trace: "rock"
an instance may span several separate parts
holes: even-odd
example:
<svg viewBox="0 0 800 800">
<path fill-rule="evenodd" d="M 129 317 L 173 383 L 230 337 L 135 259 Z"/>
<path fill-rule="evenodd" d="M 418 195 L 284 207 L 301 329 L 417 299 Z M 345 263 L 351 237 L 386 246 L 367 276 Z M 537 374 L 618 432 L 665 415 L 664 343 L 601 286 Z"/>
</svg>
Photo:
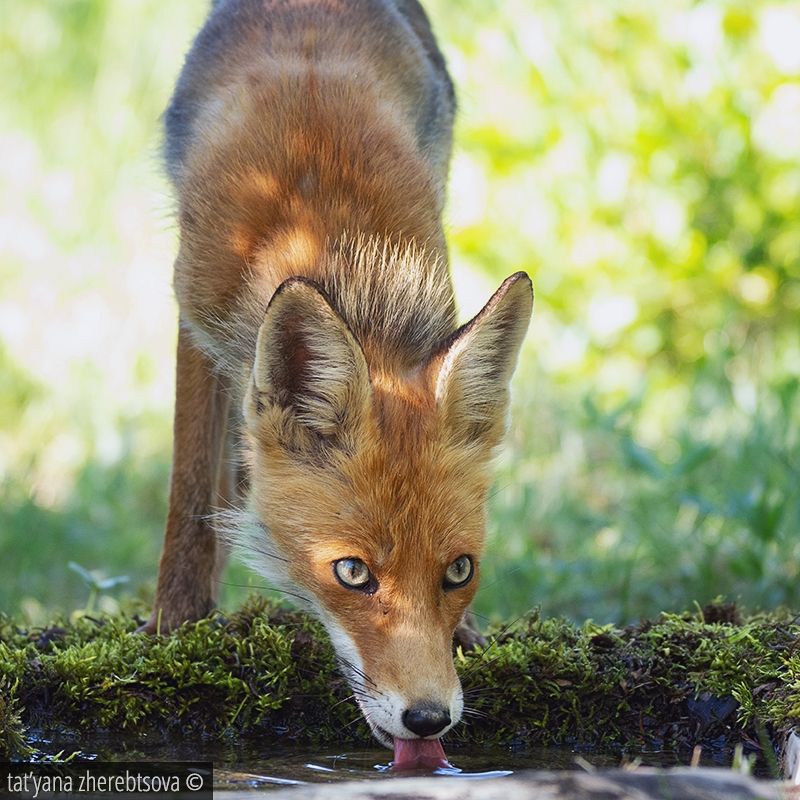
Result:
<svg viewBox="0 0 800 800">
<path fill-rule="evenodd" d="M 280 789 L 268 788 L 247 792 L 243 790 L 214 792 L 215 800 L 243 800 L 244 796 L 262 795 L 269 800 L 378 800 L 383 797 L 392 800 L 800 800 L 800 788 L 776 782 L 762 781 L 722 769 L 700 768 L 653 769 L 640 768 L 633 770 L 609 770 L 592 772 L 552 771 L 535 771 L 521 772 L 509 777 L 480 780 L 455 777 L 438 777 L 393 778 L 354 782 L 312 784 Z"/>
<path fill-rule="evenodd" d="M 784 762 L 784 773 L 786 778 L 795 785 L 800 786 L 800 734 L 796 731 L 792 731 L 787 738 L 785 749 Z"/>
</svg>

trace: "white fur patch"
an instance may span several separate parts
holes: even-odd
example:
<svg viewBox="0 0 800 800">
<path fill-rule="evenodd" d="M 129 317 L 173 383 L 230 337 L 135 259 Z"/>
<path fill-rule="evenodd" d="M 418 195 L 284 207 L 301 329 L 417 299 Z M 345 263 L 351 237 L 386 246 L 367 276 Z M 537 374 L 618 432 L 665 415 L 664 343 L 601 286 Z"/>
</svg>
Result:
<svg viewBox="0 0 800 800">
<path fill-rule="evenodd" d="M 315 600 L 305 588 L 300 586 L 291 579 L 288 569 L 288 561 L 281 553 L 268 528 L 262 524 L 254 512 L 246 510 L 226 510 L 215 513 L 212 518 L 215 531 L 219 539 L 230 547 L 231 551 L 239 560 L 274 586 L 276 590 L 285 594 L 305 610 L 318 614 L 319 610 Z"/>
</svg>

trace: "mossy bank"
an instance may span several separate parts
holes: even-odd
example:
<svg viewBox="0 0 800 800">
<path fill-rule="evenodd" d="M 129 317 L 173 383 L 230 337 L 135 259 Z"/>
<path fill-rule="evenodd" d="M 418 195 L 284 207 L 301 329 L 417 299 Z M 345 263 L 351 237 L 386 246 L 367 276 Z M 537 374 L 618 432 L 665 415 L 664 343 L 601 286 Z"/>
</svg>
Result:
<svg viewBox="0 0 800 800">
<path fill-rule="evenodd" d="M 727 748 L 742 742 L 755 748 L 777 741 L 800 720 L 800 620 L 785 612 L 740 619 L 735 609 L 719 605 L 681 615 L 668 615 L 624 629 L 529 616 L 493 633 L 484 652 L 455 653 L 469 711 L 464 720 L 447 738 L 449 748 L 462 743 L 491 743 L 513 746 L 563 744 L 626 748 Z M 235 614 L 214 616 L 166 636 L 135 635 L 136 616 L 79 619 L 41 629 L 21 629 L 8 617 L 0 617 L 0 755 L 22 758 L 32 753 L 25 731 L 171 731 L 180 736 L 256 736 L 262 742 L 363 744 L 370 739 L 320 626 L 305 616 L 254 598 Z"/>
</svg>

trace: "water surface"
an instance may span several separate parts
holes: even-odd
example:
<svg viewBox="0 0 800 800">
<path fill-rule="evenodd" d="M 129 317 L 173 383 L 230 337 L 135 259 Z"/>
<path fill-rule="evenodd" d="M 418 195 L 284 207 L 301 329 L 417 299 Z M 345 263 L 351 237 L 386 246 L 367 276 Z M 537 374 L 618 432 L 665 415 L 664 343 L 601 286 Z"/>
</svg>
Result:
<svg viewBox="0 0 800 800">
<path fill-rule="evenodd" d="M 66 757 L 75 751 L 80 759 L 111 761 L 209 761 L 214 763 L 215 789 L 265 789 L 289 785 L 357 780 L 384 780 L 399 775 L 430 775 L 428 770 L 390 771 L 391 751 L 382 748 L 286 746 L 277 747 L 250 740 L 183 737 L 179 739 L 151 735 L 123 736 L 112 734 L 34 736 L 33 744 L 45 753 Z M 628 764 L 659 767 L 688 765 L 692 754 L 661 751 L 645 751 L 618 753 L 563 747 L 507 748 L 450 745 L 444 748 L 454 768 L 437 770 L 435 774 L 454 776 L 469 780 L 500 777 L 524 770 L 563 770 L 619 767 Z M 730 766 L 730 754 L 708 753 L 700 760 L 704 766 Z"/>
</svg>

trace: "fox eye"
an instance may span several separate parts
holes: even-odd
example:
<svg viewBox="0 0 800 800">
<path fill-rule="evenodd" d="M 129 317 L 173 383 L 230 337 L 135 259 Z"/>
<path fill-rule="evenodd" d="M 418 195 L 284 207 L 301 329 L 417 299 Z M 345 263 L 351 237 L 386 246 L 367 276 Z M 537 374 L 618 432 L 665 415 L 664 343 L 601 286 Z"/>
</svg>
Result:
<svg viewBox="0 0 800 800">
<path fill-rule="evenodd" d="M 472 559 L 467 555 L 462 555 L 450 564 L 445 573 L 444 586 L 445 590 L 458 588 L 467 584 L 473 576 L 474 568 Z"/>
<path fill-rule="evenodd" d="M 368 567 L 361 559 L 355 558 L 344 558 L 333 562 L 334 574 L 340 584 L 346 588 L 359 590 L 368 592 L 378 587 Z"/>
</svg>

